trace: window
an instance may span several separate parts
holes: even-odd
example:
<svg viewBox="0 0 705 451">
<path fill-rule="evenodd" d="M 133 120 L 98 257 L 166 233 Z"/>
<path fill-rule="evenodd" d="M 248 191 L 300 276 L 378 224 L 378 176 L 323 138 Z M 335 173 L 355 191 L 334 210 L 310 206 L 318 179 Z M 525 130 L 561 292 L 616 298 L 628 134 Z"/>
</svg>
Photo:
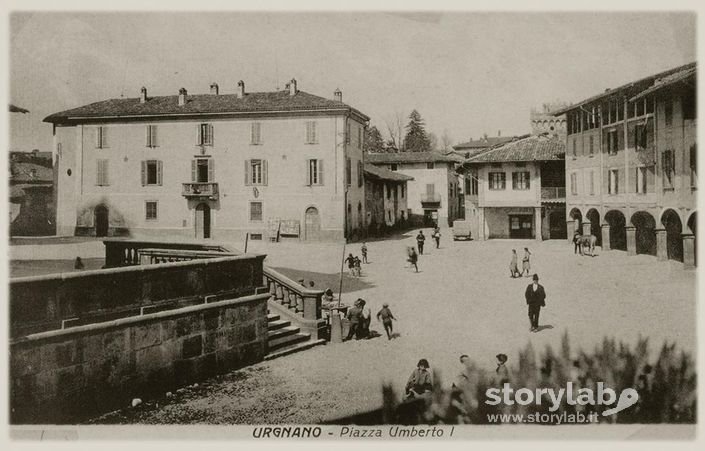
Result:
<svg viewBox="0 0 705 451">
<path fill-rule="evenodd" d="M 578 194 L 577 183 L 577 173 L 571 173 L 570 176 L 570 183 L 571 193 L 572 195 L 576 195 Z"/>
<path fill-rule="evenodd" d="M 636 193 L 641 194 L 645 194 L 647 191 L 647 167 L 636 167 L 636 175 L 635 179 L 636 185 Z"/>
<path fill-rule="evenodd" d="M 618 137 L 618 133 L 616 129 L 612 129 L 607 131 L 607 150 L 609 155 L 616 155 L 618 151 L 619 140 Z"/>
<path fill-rule="evenodd" d="M 251 137 L 250 144 L 254 145 L 258 145 L 262 144 L 261 135 L 261 123 L 257 122 L 253 122 L 252 124 L 251 122 Z"/>
<path fill-rule="evenodd" d="M 364 174 L 363 165 L 362 161 L 358 161 L 357 168 L 358 187 L 362 187 L 364 183 Z"/>
<path fill-rule="evenodd" d="M 512 190 L 526 190 L 530 189 L 530 172 L 526 171 L 527 172 L 521 171 L 523 172 L 512 172 Z"/>
<path fill-rule="evenodd" d="M 262 202 L 250 202 L 250 221 L 255 222 L 259 222 L 263 221 L 263 206 Z"/>
<path fill-rule="evenodd" d="M 435 184 L 426 184 L 426 198 L 430 201 L 434 199 L 435 197 Z"/>
<path fill-rule="evenodd" d="M 608 193 L 613 195 L 619 193 L 619 177 L 617 169 L 609 169 L 608 189 Z"/>
<path fill-rule="evenodd" d="M 314 121 L 307 121 L 306 124 L 306 139 L 305 143 L 308 144 L 315 144 L 319 141 L 317 141 L 317 137 L 316 122 Z"/>
<path fill-rule="evenodd" d="M 504 190 L 506 186 L 506 174 L 503 172 L 489 172 L 489 190 Z"/>
<path fill-rule="evenodd" d="M 61 144 L 60 142 L 56 144 L 56 148 L 57 156 L 60 160 L 62 157 L 62 142 Z"/>
<path fill-rule="evenodd" d="M 146 147 L 153 148 L 158 147 L 157 130 L 157 125 L 146 125 Z"/>
<path fill-rule="evenodd" d="M 428 162 L 427 165 L 427 169 L 434 169 L 435 166 L 433 162 Z"/>
<path fill-rule="evenodd" d="M 573 157 L 576 157 L 577 155 L 577 142 L 576 138 L 573 138 L 572 143 L 572 153 Z"/>
<path fill-rule="evenodd" d="M 594 152 L 594 136 L 590 135 L 592 136 L 589 136 L 589 155 L 592 156 L 593 156 Z"/>
<path fill-rule="evenodd" d="M 590 176 L 589 191 L 590 195 L 594 195 L 595 194 L 594 185 L 595 187 L 594 180 L 594 172 L 592 169 L 590 172 Z"/>
<path fill-rule="evenodd" d="M 307 162 L 307 185 L 312 186 L 319 185 L 323 185 L 323 160 L 315 159 L 308 159 Z"/>
<path fill-rule="evenodd" d="M 214 141 L 213 124 L 203 123 L 197 126 L 197 145 L 202 146 L 212 146 Z"/>
<path fill-rule="evenodd" d="M 155 185 L 162 185 L 162 161 L 154 160 L 141 161 L 141 176 L 142 186 Z"/>
<path fill-rule="evenodd" d="M 689 150 L 690 156 L 689 154 L 690 174 L 690 185 L 693 189 L 697 187 L 697 175 L 696 146 L 694 143 Z"/>
<path fill-rule="evenodd" d="M 349 120 L 346 125 L 345 142 L 346 144 L 350 144 L 351 138 L 351 123 Z"/>
<path fill-rule="evenodd" d="M 266 186 L 268 183 L 268 174 L 267 161 L 261 159 L 245 160 L 245 169 L 246 173 L 245 175 L 246 185 L 255 185 Z"/>
<path fill-rule="evenodd" d="M 672 150 L 665 150 L 662 155 L 663 182 L 664 189 L 670 190 L 674 188 L 675 178 L 675 152 Z"/>
<path fill-rule="evenodd" d="M 96 159 L 97 166 L 96 179 L 96 186 L 109 186 L 108 167 L 108 159 Z"/>
<path fill-rule="evenodd" d="M 671 126 L 672 124 L 673 108 L 673 103 L 671 99 L 667 99 L 665 102 L 664 109 L 664 114 L 665 126 Z"/>
<path fill-rule="evenodd" d="M 635 124 L 634 132 L 634 136 L 635 148 L 638 150 L 642 150 L 646 149 L 647 145 L 647 128 L 645 123 Z"/>
<path fill-rule="evenodd" d="M 681 99 L 683 119 L 686 120 L 692 120 L 696 119 L 696 98 L 693 92 L 692 94 L 682 96 Z"/>
<path fill-rule="evenodd" d="M 207 158 L 201 158 L 192 160 L 192 182 L 197 183 L 203 183 L 214 182 L 214 160 Z"/>
<path fill-rule="evenodd" d="M 108 147 L 108 130 L 106 126 L 100 126 L 95 128 L 95 132 L 96 148 L 102 149 Z"/>
<path fill-rule="evenodd" d="M 398 167 L 398 165 L 396 164 L 390 164 L 390 170 L 393 171 L 397 171 Z"/>
<path fill-rule="evenodd" d="M 145 204 L 145 219 L 148 220 L 157 220 L 157 201 L 146 201 Z"/>
<path fill-rule="evenodd" d="M 346 186 L 350 186 L 351 185 L 352 173 L 352 169 L 351 162 L 350 158 L 346 158 L 346 165 L 345 180 Z"/>
<path fill-rule="evenodd" d="M 468 194 L 474 196 L 474 195 L 478 195 L 479 190 L 478 175 L 476 171 L 470 172 L 469 183 L 467 183 L 467 188 Z"/>
<path fill-rule="evenodd" d="M 403 198 L 405 197 L 405 184 L 401 184 L 400 186 L 400 190 L 401 194 L 400 197 Z"/>
<path fill-rule="evenodd" d="M 389 184 L 384 185 L 386 186 L 387 199 L 389 200 L 391 199 L 392 191 L 392 190 Z"/>
</svg>

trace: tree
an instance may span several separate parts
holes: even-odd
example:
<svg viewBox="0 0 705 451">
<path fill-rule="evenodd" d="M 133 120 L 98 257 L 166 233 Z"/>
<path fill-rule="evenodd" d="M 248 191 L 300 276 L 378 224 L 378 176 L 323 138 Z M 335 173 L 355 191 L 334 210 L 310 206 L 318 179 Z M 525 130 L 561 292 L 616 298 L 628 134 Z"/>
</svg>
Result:
<svg viewBox="0 0 705 451">
<path fill-rule="evenodd" d="M 403 123 L 403 116 L 401 112 L 396 112 L 393 117 L 385 119 L 385 124 L 389 135 L 389 139 L 387 142 L 387 152 L 393 152 L 404 151 L 403 132 L 404 128 Z"/>
<path fill-rule="evenodd" d="M 434 151 L 439 150 L 439 141 L 437 136 L 433 132 L 429 132 L 427 136 L 428 136 L 429 146 L 430 144 L 430 149 Z"/>
<path fill-rule="evenodd" d="M 431 144 L 424 127 L 424 122 L 417 110 L 414 109 L 409 116 L 409 122 L 406 127 L 407 132 L 404 141 L 404 145 L 405 151 L 414 152 L 426 152 L 431 150 Z"/>
<path fill-rule="evenodd" d="M 451 150 L 452 150 L 452 143 L 453 141 L 447 130 L 448 129 L 444 129 L 443 133 L 440 139 L 440 145 L 443 151 L 447 152 Z"/>
<path fill-rule="evenodd" d="M 363 145 L 363 151 L 371 153 L 379 153 L 386 152 L 385 142 L 380 132 L 376 126 L 371 126 L 366 130 L 365 137 Z"/>
</svg>

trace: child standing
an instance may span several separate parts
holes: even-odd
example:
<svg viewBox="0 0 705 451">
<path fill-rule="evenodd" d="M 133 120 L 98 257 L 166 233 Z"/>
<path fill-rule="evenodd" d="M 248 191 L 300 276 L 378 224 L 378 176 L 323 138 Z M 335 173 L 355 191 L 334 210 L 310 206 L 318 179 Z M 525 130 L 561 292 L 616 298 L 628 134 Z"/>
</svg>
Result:
<svg viewBox="0 0 705 451">
<path fill-rule="evenodd" d="M 362 262 L 366 264 L 368 263 L 367 254 L 367 247 L 365 242 L 363 242 L 362 245 L 361 249 L 362 257 Z"/>
<path fill-rule="evenodd" d="M 391 340 L 393 336 L 393 329 L 392 320 L 396 321 L 397 320 L 394 316 L 389 308 L 388 303 L 384 303 L 382 309 L 376 314 L 378 321 L 382 321 L 383 325 L 388 337 L 388 340 Z"/>
</svg>

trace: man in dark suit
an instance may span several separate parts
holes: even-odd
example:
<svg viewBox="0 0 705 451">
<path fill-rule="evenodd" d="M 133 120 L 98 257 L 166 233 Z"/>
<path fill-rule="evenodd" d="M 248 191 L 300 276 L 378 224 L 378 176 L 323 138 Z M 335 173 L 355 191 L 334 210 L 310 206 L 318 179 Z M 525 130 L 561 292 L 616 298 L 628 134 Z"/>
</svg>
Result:
<svg viewBox="0 0 705 451">
<path fill-rule="evenodd" d="M 536 332 L 538 329 L 539 316 L 541 307 L 545 306 L 545 294 L 544 287 L 538 283 L 539 279 L 538 274 L 533 274 L 533 283 L 527 286 L 525 293 L 526 302 L 528 306 L 528 314 L 531 325 L 530 332 Z"/>
</svg>

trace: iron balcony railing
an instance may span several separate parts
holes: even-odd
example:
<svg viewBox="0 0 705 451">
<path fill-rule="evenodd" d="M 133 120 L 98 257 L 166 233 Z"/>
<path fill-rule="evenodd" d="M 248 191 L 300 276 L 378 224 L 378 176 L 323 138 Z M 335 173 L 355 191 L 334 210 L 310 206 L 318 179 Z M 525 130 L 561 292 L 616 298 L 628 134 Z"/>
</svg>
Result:
<svg viewBox="0 0 705 451">
<path fill-rule="evenodd" d="M 210 182 L 193 182 L 191 183 L 183 183 L 182 191 L 182 195 L 186 197 L 199 197 L 218 198 L 218 183 Z"/>
</svg>

